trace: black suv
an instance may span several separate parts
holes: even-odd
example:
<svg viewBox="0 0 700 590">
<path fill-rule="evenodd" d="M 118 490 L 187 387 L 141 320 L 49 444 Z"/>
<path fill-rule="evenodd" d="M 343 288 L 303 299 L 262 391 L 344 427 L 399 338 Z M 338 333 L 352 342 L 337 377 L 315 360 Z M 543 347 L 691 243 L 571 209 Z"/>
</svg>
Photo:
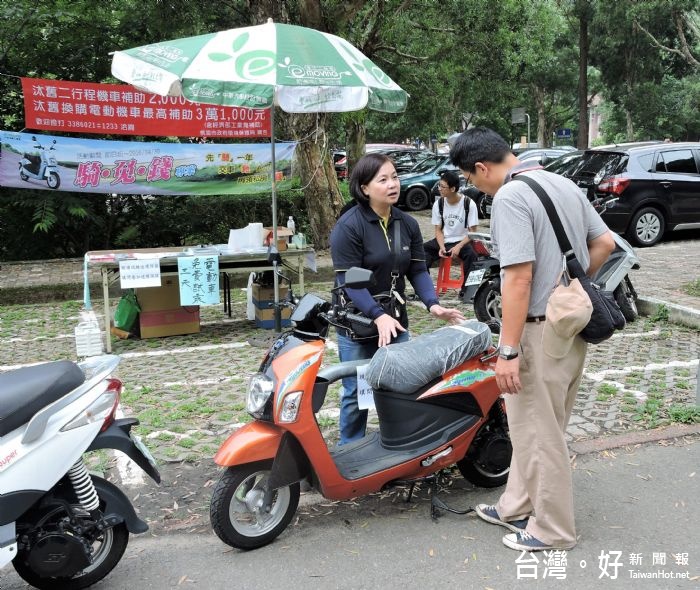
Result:
<svg viewBox="0 0 700 590">
<path fill-rule="evenodd" d="M 666 231 L 700 228 L 700 142 L 684 143 L 662 143 L 630 144 L 623 146 L 608 146 L 586 150 L 577 167 L 570 173 L 570 177 L 587 195 L 606 223 L 612 230 L 625 235 L 638 246 L 650 246 L 658 242 Z"/>
</svg>

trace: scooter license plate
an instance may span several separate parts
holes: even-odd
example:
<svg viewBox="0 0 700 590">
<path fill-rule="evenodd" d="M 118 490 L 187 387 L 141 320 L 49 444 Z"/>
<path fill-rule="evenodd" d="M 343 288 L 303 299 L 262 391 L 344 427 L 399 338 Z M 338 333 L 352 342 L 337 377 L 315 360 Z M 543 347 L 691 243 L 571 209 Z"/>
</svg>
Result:
<svg viewBox="0 0 700 590">
<path fill-rule="evenodd" d="M 465 283 L 467 286 L 480 284 L 486 271 L 484 267 L 483 269 L 475 270 L 470 272 Z"/>
<path fill-rule="evenodd" d="M 132 441 L 138 450 L 145 456 L 148 461 L 153 467 L 157 467 L 155 459 L 150 452 L 140 437 L 132 432 L 129 433 L 129 434 Z"/>
<path fill-rule="evenodd" d="M 492 210 L 492 206 L 487 204 L 486 206 L 485 204 L 486 213 L 490 215 Z"/>
</svg>

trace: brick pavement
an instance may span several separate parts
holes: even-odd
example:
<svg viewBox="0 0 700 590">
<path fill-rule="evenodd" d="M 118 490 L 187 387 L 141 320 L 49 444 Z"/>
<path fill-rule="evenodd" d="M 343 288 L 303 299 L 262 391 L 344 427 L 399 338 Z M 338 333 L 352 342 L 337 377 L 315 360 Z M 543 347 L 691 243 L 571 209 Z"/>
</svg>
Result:
<svg viewBox="0 0 700 590">
<path fill-rule="evenodd" d="M 167 529 L 192 523 L 205 527 L 210 484 L 218 475 L 211 459 L 218 445 L 245 420 L 245 380 L 256 370 L 271 333 L 255 329 L 245 319 L 245 301 L 236 289 L 232 319 L 223 316 L 221 306 L 202 308 L 202 331 L 197 335 L 148 340 L 115 341 L 115 353 L 122 355 L 118 376 L 126 383 L 123 399 L 126 414 L 138 416 L 142 423 L 139 429 L 161 464 L 165 483 L 157 492 L 139 492 L 139 509 L 151 523 Z M 694 402 L 700 352 L 700 331 L 665 322 L 654 323 L 648 318 L 637 321 L 605 343 L 590 348 L 580 392 L 567 435 L 575 452 L 578 445 L 599 445 L 620 435 L 640 434 L 657 426 L 667 424 L 669 407 L 687 407 Z M 0 308 L 0 372 L 21 364 L 76 357 L 72 331 L 78 320 L 80 301 Z M 700 299 L 683 293 L 680 286 L 698 278 L 699 241 L 675 239 L 638 252 L 643 266 L 631 279 L 640 295 L 699 310 Z M 0 289 L 18 288 L 51 290 L 58 286 L 71 286 L 76 294 L 82 293 L 82 259 L 19 263 L 0 263 Z M 337 428 L 337 393 L 330 392 L 318 420 L 331 443 Z M 418 334 L 438 327 L 419 304 L 411 304 L 412 333 Z M 432 234 L 428 211 L 415 214 L 426 237 Z M 331 340 L 325 360 L 326 364 L 337 361 L 337 353 Z M 319 253 L 318 265 L 330 266 L 328 253 Z M 447 305 L 458 305 L 453 293 L 444 298 Z M 328 292 L 329 283 L 317 284 L 318 292 Z M 100 277 L 91 272 L 90 281 L 97 283 Z"/>
</svg>

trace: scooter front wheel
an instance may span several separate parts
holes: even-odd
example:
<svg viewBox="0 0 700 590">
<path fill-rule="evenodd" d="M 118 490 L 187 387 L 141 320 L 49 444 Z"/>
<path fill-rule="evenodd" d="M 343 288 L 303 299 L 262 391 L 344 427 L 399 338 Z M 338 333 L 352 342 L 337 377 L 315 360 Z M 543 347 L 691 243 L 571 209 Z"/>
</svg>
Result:
<svg viewBox="0 0 700 590">
<path fill-rule="evenodd" d="M 49 188 L 54 189 L 58 189 L 60 185 L 60 179 L 59 175 L 55 172 L 51 172 L 47 178 L 46 181 Z"/>
<path fill-rule="evenodd" d="M 270 492 L 269 507 L 265 508 L 266 487 L 272 465 L 271 460 L 227 468 L 224 472 L 214 488 L 210 508 L 210 520 L 215 533 L 225 543 L 233 547 L 246 550 L 258 548 L 270 543 L 287 527 L 297 508 L 300 495 L 300 486 L 298 482 Z"/>
<path fill-rule="evenodd" d="M 482 284 L 477 291 L 474 297 L 474 309 L 477 319 L 482 322 L 489 324 L 490 327 L 500 325 L 502 318 L 500 284 L 500 280 L 496 279 L 489 279 L 486 283 Z M 496 332 L 493 328 L 491 332 Z"/>
<path fill-rule="evenodd" d="M 615 299 L 627 322 L 632 322 L 636 320 L 638 316 L 638 309 L 636 303 L 637 298 L 628 276 L 626 276 L 620 284 L 615 289 L 613 293 Z"/>
</svg>

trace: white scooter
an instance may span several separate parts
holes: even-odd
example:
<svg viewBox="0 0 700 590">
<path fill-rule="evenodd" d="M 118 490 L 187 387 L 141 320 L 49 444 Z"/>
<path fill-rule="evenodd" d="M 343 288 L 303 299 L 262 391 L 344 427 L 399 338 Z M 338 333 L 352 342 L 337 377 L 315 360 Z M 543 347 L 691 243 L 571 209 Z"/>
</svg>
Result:
<svg viewBox="0 0 700 590">
<path fill-rule="evenodd" d="M 129 533 L 144 533 L 149 527 L 138 518 L 129 500 L 121 490 L 101 477 L 89 474 L 82 457 L 85 452 L 100 449 L 115 449 L 123 452 L 157 482 L 161 480 L 152 457 L 141 441 L 129 431 L 139 421 L 131 418 L 115 419 L 122 388 L 121 381 L 110 377 L 121 360 L 117 355 L 90 357 L 82 362 L 59 361 L 23 368 L 0 374 L 0 569 L 12 562 L 19 575 L 36 588 L 74 590 L 88 587 L 103 578 L 117 565 L 127 546 Z"/>
<path fill-rule="evenodd" d="M 31 139 L 37 144 L 33 146 L 41 151 L 39 155 L 24 153 L 22 159 L 19 163 L 19 174 L 21 179 L 26 181 L 30 178 L 41 181 L 45 181 L 50 189 L 58 189 L 60 185 L 60 177 L 58 173 L 58 165 L 55 156 L 47 152 L 46 148 L 39 143 L 34 135 Z M 54 139 L 51 146 L 48 151 L 55 150 L 56 139 Z"/>
</svg>

